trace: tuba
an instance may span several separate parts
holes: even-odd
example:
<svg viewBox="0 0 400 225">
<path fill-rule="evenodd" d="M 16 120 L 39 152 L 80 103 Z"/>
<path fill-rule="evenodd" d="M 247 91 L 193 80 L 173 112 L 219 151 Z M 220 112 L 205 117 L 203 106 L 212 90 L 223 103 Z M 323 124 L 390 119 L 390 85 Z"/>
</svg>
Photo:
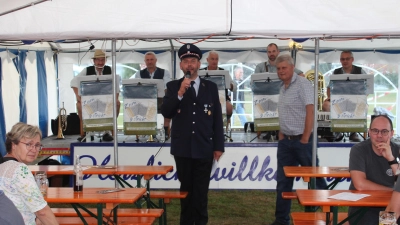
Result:
<svg viewBox="0 0 400 225">
<path fill-rule="evenodd" d="M 322 111 L 322 106 L 324 101 L 326 97 L 325 92 L 325 81 L 323 75 L 319 71 L 318 76 L 318 111 Z M 315 71 L 312 69 L 305 73 L 305 78 L 309 80 L 314 86 Z"/>
<path fill-rule="evenodd" d="M 60 107 L 58 118 L 58 130 L 57 139 L 64 139 L 63 131 L 65 131 L 67 127 L 67 120 L 66 109 L 64 108 L 64 103 L 63 101 L 63 106 L 61 109 Z"/>
</svg>

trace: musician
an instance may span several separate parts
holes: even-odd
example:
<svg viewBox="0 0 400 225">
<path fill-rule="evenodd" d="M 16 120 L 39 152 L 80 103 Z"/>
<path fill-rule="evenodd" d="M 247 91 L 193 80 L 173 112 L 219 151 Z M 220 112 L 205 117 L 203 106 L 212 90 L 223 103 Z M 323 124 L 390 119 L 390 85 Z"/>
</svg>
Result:
<svg viewBox="0 0 400 225">
<path fill-rule="evenodd" d="M 79 94 L 79 90 L 80 84 L 77 77 L 81 76 L 94 75 L 111 75 L 112 71 L 111 67 L 105 65 L 107 56 L 102 50 L 98 49 L 94 51 L 94 55 L 92 58 L 93 62 L 93 66 L 89 66 L 84 69 L 76 76 L 72 79 L 70 85 L 74 92 L 77 100 L 76 107 L 77 107 L 80 120 L 80 136 L 77 141 L 85 142 L 85 134 L 83 130 L 82 117 L 82 112 L 81 97 Z M 105 141 L 113 141 L 113 137 L 107 132 L 105 132 L 102 138 L 104 142 Z M 117 117 L 119 114 L 120 106 L 120 102 L 118 99 L 119 93 L 116 93 L 117 111 Z M 93 141 L 93 136 L 92 139 Z"/>
<path fill-rule="evenodd" d="M 278 46 L 274 43 L 270 43 L 267 47 L 267 51 L 268 61 L 264 62 L 261 63 L 256 66 L 254 73 L 261 73 L 266 72 L 275 73 L 277 72 L 276 63 L 276 59 L 278 56 L 280 52 Z M 294 71 L 297 74 L 304 77 L 304 75 L 302 71 L 295 68 Z"/>
<path fill-rule="evenodd" d="M 218 68 L 219 57 L 218 53 L 215 51 L 210 51 L 208 56 L 206 60 L 207 60 L 208 66 L 201 69 L 199 70 L 224 70 L 223 68 L 219 67 Z M 227 127 L 226 127 L 228 130 L 228 124 L 230 123 L 230 119 L 232 115 L 232 106 L 230 97 L 228 91 L 228 89 L 225 89 L 226 97 L 226 105 L 227 123 Z M 230 86 L 229 90 L 233 92 L 234 91 L 236 91 L 236 84 L 232 81 L 230 85 Z"/>
<path fill-rule="evenodd" d="M 343 66 L 334 70 L 332 75 L 339 74 L 366 74 L 366 72 L 360 67 L 353 65 L 354 60 L 353 53 L 348 50 L 344 50 L 346 51 L 342 51 L 340 57 L 340 61 L 342 65 Z M 322 108 L 322 110 L 326 112 L 330 112 L 330 88 L 328 85 L 327 90 L 327 96 L 328 98 L 324 100 Z M 359 142 L 362 140 L 361 139 L 356 132 L 352 132 L 354 133 L 351 133 L 349 139 L 355 141 Z M 340 139 L 343 137 L 340 137 L 336 139 Z"/>
<path fill-rule="evenodd" d="M 145 55 L 144 61 L 146 66 L 147 67 L 135 73 L 133 77 L 135 78 L 150 79 L 163 79 L 165 91 L 166 91 L 166 86 L 169 81 L 171 81 L 171 79 L 169 71 L 158 67 L 156 65 L 157 61 L 156 54 L 153 52 L 146 52 Z M 166 138 L 167 139 L 169 138 L 170 130 L 170 123 L 171 119 L 169 118 L 165 118 L 164 116 L 164 127 Z M 162 100 L 163 99 L 158 99 L 158 108 L 161 108 Z"/>
<path fill-rule="evenodd" d="M 314 93 L 312 85 L 307 79 L 298 75 L 294 71 L 294 63 L 292 58 L 288 55 L 281 55 L 276 60 L 276 65 L 279 78 L 282 82 L 279 95 L 279 103 L 278 108 L 280 129 L 277 153 L 277 160 L 278 164 L 276 177 L 277 183 L 276 190 L 277 194 L 275 214 L 275 221 L 270 225 L 289 225 L 290 220 L 289 215 L 291 207 L 291 200 L 282 199 L 282 192 L 293 192 L 293 178 L 286 177 L 283 170 L 283 166 L 312 166 L 312 150 L 314 111 Z M 316 178 L 316 185 L 317 189 L 326 189 L 327 186 L 324 178 Z M 317 167 L 318 165 L 318 157 L 317 159 Z"/>
<path fill-rule="evenodd" d="M 208 221 L 208 214 L 207 210 L 208 198 L 207 197 L 213 160 L 218 160 L 224 151 L 224 136 L 223 129 L 222 112 L 217 85 L 211 81 L 200 78 L 197 73 L 200 66 L 200 61 L 202 54 L 199 48 L 192 44 L 185 44 L 179 49 L 178 54 L 181 61 L 180 66 L 181 70 L 188 76 L 180 79 L 172 81 L 167 84 L 167 91 L 162 103 L 162 115 L 168 118 L 172 118 L 171 137 L 171 153 L 174 157 L 176 165 L 178 179 L 181 183 L 180 187 L 180 191 L 187 191 L 188 195 L 185 199 L 181 199 L 180 225 L 205 225 Z"/>
<path fill-rule="evenodd" d="M 398 145 L 390 141 L 394 133 L 391 119 L 385 115 L 377 115 L 371 117 L 369 132 L 370 139 L 364 141 L 356 144 L 350 149 L 349 168 L 351 179 L 350 190 L 392 190 L 395 183 L 396 178 L 395 174 L 398 167 L 397 157 L 398 158 L 400 149 Z M 370 225 L 374 225 L 379 223 L 378 219 L 379 211 L 384 211 L 386 208 L 378 207 L 368 207 L 367 211 L 363 216 L 361 220 L 357 224 Z M 348 213 L 350 215 L 362 208 L 360 207 L 349 207 Z M 351 223 L 357 218 L 353 218 L 350 222 Z"/>
</svg>

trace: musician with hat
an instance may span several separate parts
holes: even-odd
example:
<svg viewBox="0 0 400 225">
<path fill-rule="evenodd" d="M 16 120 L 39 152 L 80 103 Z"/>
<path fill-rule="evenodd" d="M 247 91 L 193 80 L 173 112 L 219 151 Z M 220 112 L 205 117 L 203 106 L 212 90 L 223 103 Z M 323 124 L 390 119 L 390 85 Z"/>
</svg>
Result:
<svg viewBox="0 0 400 225">
<path fill-rule="evenodd" d="M 198 47 L 192 44 L 185 44 L 179 49 L 178 54 L 181 61 L 179 66 L 186 76 L 180 79 L 172 81 L 167 84 L 167 91 L 164 97 L 161 109 L 163 117 L 172 118 L 171 139 L 171 153 L 174 157 L 176 165 L 178 179 L 181 183 L 180 190 L 188 192 L 188 196 L 181 201 L 180 225 L 206 225 L 208 221 L 207 203 L 208 205 L 208 191 L 213 160 L 219 160 L 224 151 L 224 136 L 221 105 L 219 99 L 218 89 L 216 84 L 211 81 L 200 78 L 198 75 L 202 53 Z"/>
<path fill-rule="evenodd" d="M 74 92 L 77 100 L 76 107 L 77 107 L 80 120 L 80 136 L 77 141 L 85 141 L 85 134 L 83 130 L 82 117 L 81 97 L 79 93 L 78 89 L 80 85 L 79 80 L 76 78 L 80 76 L 95 75 L 112 75 L 112 67 L 105 65 L 107 56 L 106 56 L 105 52 L 100 49 L 94 51 L 94 55 L 92 58 L 93 62 L 93 66 L 86 67 L 76 76 L 72 79 L 70 85 Z M 102 136 L 103 141 L 113 141 L 113 137 L 107 132 Z M 118 98 L 119 93 L 116 94 L 117 108 L 117 117 L 119 114 L 120 106 L 120 102 Z"/>
</svg>

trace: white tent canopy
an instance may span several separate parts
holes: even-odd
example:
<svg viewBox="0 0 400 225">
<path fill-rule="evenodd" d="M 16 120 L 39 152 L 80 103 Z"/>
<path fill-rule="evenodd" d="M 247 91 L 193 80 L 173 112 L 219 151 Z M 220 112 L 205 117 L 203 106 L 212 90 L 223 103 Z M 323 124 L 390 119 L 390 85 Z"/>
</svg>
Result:
<svg viewBox="0 0 400 225">
<path fill-rule="evenodd" d="M 129 0 L 110 1 L 106 0 L 53 0 L 29 7 L 4 15 L 0 16 L 0 40 L 45 40 L 49 41 L 71 39 L 121 39 L 144 38 L 172 38 L 229 34 L 235 36 L 262 36 L 279 38 L 288 37 L 324 37 L 349 35 L 358 36 L 400 35 L 400 15 L 397 10 L 398 1 L 394 0 L 377 1 L 373 0 L 357 1 L 339 0 L 331 1 L 327 0 L 321 1 L 300 0 L 296 1 L 252 0 L 223 1 L 205 0 L 201 1 L 159 0 L 150 1 L 140 0 L 133 1 Z M 1 0 L 0 4 L 9 10 L 18 2 L 23 5 L 30 1 L 23 0 L 15 1 Z"/>
</svg>

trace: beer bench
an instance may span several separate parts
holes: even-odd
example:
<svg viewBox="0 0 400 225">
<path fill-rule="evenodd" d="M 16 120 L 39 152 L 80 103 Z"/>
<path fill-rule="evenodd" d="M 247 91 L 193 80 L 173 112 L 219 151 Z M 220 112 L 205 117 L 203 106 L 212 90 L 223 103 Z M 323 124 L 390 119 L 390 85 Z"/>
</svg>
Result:
<svg viewBox="0 0 400 225">
<path fill-rule="evenodd" d="M 163 213 L 163 209 L 148 209 L 126 208 L 119 208 L 118 211 L 118 217 L 157 217 L 155 218 L 161 217 Z M 73 208 L 51 208 L 51 209 L 56 217 L 74 217 L 78 216 L 76 212 Z M 103 214 L 108 216 L 112 214 L 112 209 L 103 209 Z M 97 213 L 97 209 L 95 208 L 90 208 L 86 209 L 88 210 L 95 214 Z M 86 212 L 84 211 L 81 211 L 82 216 L 87 217 L 91 216 Z"/>
<path fill-rule="evenodd" d="M 291 199 L 297 199 L 297 195 L 296 192 L 282 192 L 282 198 L 284 199 L 288 199 L 286 200 Z"/>
<path fill-rule="evenodd" d="M 155 198 L 159 199 L 159 202 L 157 208 L 163 209 L 164 210 L 163 215 L 159 218 L 160 220 L 160 225 L 162 224 L 166 225 L 167 223 L 167 213 L 166 204 L 170 203 L 171 201 L 171 199 L 182 199 L 187 197 L 188 193 L 189 192 L 173 191 L 153 191 L 153 189 L 150 193 L 150 198 Z"/>
<path fill-rule="evenodd" d="M 153 225 L 154 221 L 155 221 L 155 217 L 118 217 L 118 225 Z M 77 216 L 75 217 L 56 217 L 57 222 L 58 221 L 59 225 L 82 225 L 83 223 L 81 219 Z M 98 225 L 98 222 L 96 218 L 90 217 L 84 217 L 88 225 Z"/>
<path fill-rule="evenodd" d="M 326 222 L 326 213 L 320 212 L 293 212 L 292 214 L 291 212 L 292 221 L 293 225 L 321 225 L 332 224 L 331 222 L 327 223 Z M 338 213 L 338 217 L 339 221 L 346 219 L 348 215 L 347 212 L 341 212 L 343 213 Z M 342 225 L 350 225 L 348 224 L 350 223 L 346 222 Z M 332 218 L 332 214 L 331 212 L 330 218 Z"/>
</svg>

